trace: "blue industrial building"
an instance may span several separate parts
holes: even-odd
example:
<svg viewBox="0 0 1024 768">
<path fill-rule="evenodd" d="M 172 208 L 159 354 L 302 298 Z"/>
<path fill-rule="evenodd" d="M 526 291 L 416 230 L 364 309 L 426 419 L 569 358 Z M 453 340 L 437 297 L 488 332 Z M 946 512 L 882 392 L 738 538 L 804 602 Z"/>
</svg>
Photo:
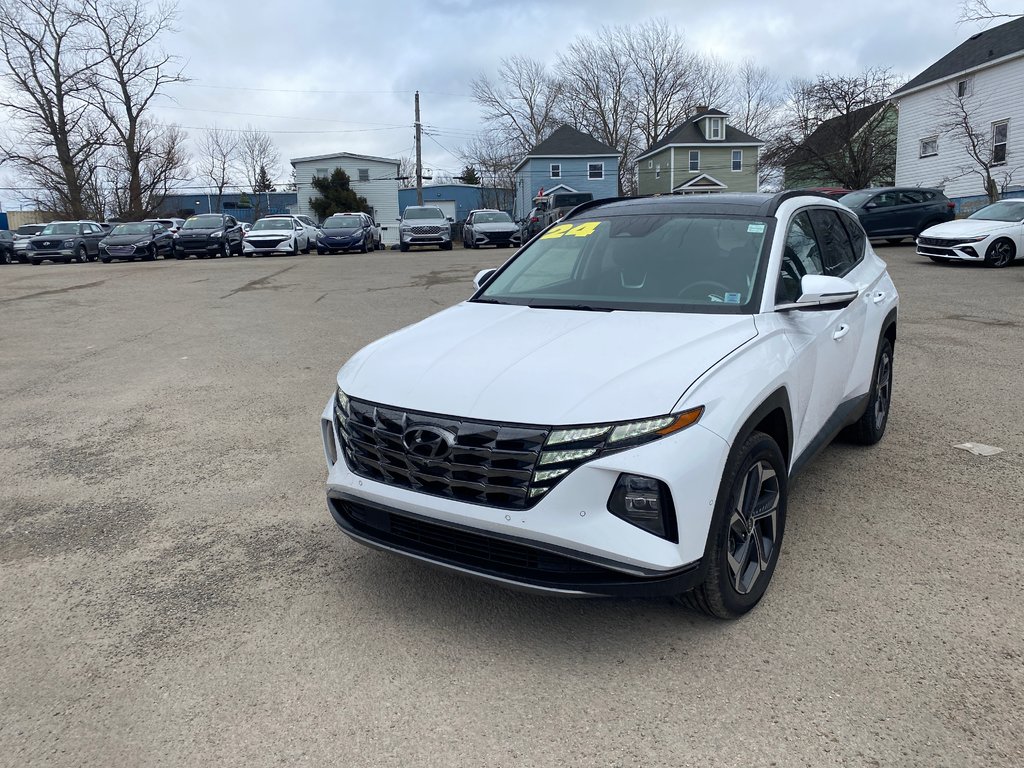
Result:
<svg viewBox="0 0 1024 768">
<path fill-rule="evenodd" d="M 513 190 L 456 183 L 423 186 L 423 205 L 436 205 L 457 222 L 464 222 L 470 211 L 483 208 L 491 208 L 511 213 L 513 205 Z M 408 205 L 416 205 L 416 188 L 399 189 L 399 211 L 400 215 Z"/>
<path fill-rule="evenodd" d="M 159 215 L 184 217 L 197 214 L 222 212 L 231 215 L 244 222 L 253 222 L 257 207 L 254 202 L 255 195 L 251 193 L 226 193 L 220 196 L 218 205 L 218 195 L 200 192 L 185 194 L 172 194 L 165 199 L 159 210 Z M 263 215 L 289 213 L 297 206 L 297 192 L 270 192 L 259 194 L 259 214 Z"/>
</svg>

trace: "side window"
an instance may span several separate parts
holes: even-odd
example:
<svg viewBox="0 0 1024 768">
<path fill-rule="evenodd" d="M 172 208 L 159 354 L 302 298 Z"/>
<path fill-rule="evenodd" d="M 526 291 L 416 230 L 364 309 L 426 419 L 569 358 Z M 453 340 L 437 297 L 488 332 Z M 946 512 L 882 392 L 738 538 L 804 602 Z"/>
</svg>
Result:
<svg viewBox="0 0 1024 768">
<path fill-rule="evenodd" d="M 870 202 L 879 208 L 892 206 L 896 204 L 897 196 L 895 192 L 885 192 L 875 196 Z"/>
<path fill-rule="evenodd" d="M 787 233 L 776 293 L 776 303 L 796 302 L 801 293 L 801 279 L 806 274 L 824 274 L 818 245 L 810 219 L 807 212 L 800 212 L 792 220 Z"/>
<path fill-rule="evenodd" d="M 237 221 L 232 217 L 227 217 L 225 221 L 226 221 L 226 226 L 233 227 L 237 225 Z"/>
<path fill-rule="evenodd" d="M 855 263 L 859 263 L 864 256 L 867 239 L 863 229 L 856 218 L 848 214 L 842 213 L 840 217 L 852 243 L 854 259 Z"/>
<path fill-rule="evenodd" d="M 840 220 L 838 212 L 832 210 L 816 209 L 809 212 L 816 232 L 821 253 L 822 262 L 826 275 L 837 276 L 842 276 L 848 273 L 853 267 L 857 260 L 854 256 L 853 246 L 845 228 Z"/>
<path fill-rule="evenodd" d="M 899 204 L 904 205 L 915 204 L 924 202 L 925 198 L 924 194 L 918 191 L 904 191 L 899 193 Z"/>
</svg>

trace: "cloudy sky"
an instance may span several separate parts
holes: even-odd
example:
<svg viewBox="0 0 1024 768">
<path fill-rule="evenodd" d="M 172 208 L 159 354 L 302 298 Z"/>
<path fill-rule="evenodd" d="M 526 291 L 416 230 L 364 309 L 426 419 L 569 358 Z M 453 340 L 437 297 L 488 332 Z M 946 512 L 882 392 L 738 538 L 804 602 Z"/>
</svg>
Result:
<svg viewBox="0 0 1024 768">
<path fill-rule="evenodd" d="M 247 3 L 200 0 L 179 0 L 179 30 L 165 38 L 165 49 L 182 57 L 191 82 L 171 87 L 159 110 L 164 118 L 182 125 L 193 138 L 209 125 L 238 130 L 250 124 L 271 133 L 285 158 L 344 151 L 395 157 L 413 152 L 413 92 L 418 89 L 429 137 L 424 139 L 424 165 L 457 174 L 461 167 L 456 153 L 481 126 L 479 110 L 470 97 L 470 82 L 481 73 L 494 74 L 502 57 L 518 53 L 549 61 L 576 37 L 591 33 L 604 24 L 628 24 L 659 16 L 680 27 L 691 47 L 737 61 L 748 55 L 766 66 L 783 82 L 794 76 L 810 77 L 822 72 L 851 73 L 867 67 L 889 67 L 910 78 L 982 27 L 977 24 L 958 24 L 960 0 L 732 0 L 720 3 L 692 0 L 519 0 L 515 3 L 457 0 L 353 2 L 349 0 L 293 0 L 288 3 Z M 1013 0 L 992 0 L 992 8 L 1013 10 Z M 285 162 L 277 175 L 284 181 L 291 170 Z"/>
</svg>

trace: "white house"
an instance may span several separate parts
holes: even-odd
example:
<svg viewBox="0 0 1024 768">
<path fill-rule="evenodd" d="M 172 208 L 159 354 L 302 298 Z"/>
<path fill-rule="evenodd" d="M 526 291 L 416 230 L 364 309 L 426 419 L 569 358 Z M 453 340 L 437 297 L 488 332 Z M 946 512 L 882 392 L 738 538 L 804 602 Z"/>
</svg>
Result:
<svg viewBox="0 0 1024 768">
<path fill-rule="evenodd" d="M 993 179 L 1000 188 L 1024 184 L 1024 17 L 975 34 L 894 93 L 899 106 L 899 113 L 895 184 L 899 186 L 921 186 L 942 188 L 948 197 L 963 202 L 965 198 L 987 194 L 983 177 L 976 172 L 981 166 L 968 155 L 963 135 L 950 126 L 959 102 L 969 117 L 973 135 L 981 140 L 985 158 L 989 160 Z"/>
<path fill-rule="evenodd" d="M 382 243 L 389 245 L 399 242 L 397 220 L 399 213 L 398 190 L 399 160 L 343 152 L 332 154 L 295 158 L 289 161 L 295 171 L 297 197 L 296 214 L 318 218 L 308 202 L 318 194 L 312 185 L 312 177 L 329 177 L 336 168 L 344 170 L 351 180 L 351 187 L 356 194 L 365 198 L 371 207 L 373 216 L 382 229 Z"/>
</svg>

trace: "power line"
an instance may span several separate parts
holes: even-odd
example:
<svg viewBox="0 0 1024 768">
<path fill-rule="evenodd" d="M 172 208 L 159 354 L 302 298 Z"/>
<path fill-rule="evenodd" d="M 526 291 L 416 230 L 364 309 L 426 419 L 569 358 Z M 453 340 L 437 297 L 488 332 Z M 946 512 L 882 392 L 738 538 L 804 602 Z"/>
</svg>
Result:
<svg viewBox="0 0 1024 768">
<path fill-rule="evenodd" d="M 325 118 L 294 115 L 279 115 L 222 110 L 161 105 L 159 109 L 167 109 L 179 111 L 257 117 L 272 119 L 280 119 L 328 122 L 342 124 L 377 126 L 392 128 L 404 128 L 409 126 L 405 124 L 369 122 L 365 121 L 350 121 Z"/>
<path fill-rule="evenodd" d="M 373 94 L 396 95 L 406 95 L 415 93 L 415 89 L 399 90 L 342 90 L 270 88 L 207 84 L 195 82 L 176 83 L 177 87 L 214 89 L 221 90 L 244 91 L 274 93 L 314 94 L 333 95 L 364 95 Z M 468 93 L 456 93 L 436 91 L 419 91 L 426 94 L 459 97 L 468 97 Z"/>
</svg>

